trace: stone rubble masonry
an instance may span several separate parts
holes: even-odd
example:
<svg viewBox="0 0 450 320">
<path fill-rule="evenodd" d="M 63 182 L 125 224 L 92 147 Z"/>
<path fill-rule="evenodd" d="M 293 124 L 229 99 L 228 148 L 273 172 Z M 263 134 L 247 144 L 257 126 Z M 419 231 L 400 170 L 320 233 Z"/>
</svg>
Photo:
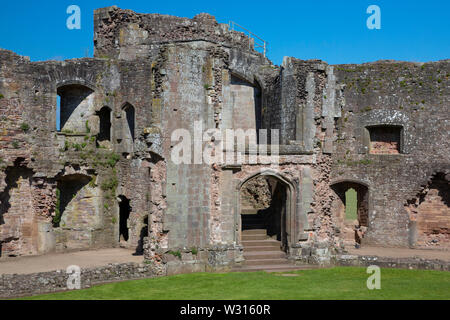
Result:
<svg viewBox="0 0 450 320">
<path fill-rule="evenodd" d="M 360 255 L 338 254 L 333 260 L 333 264 L 339 266 L 356 266 L 367 267 L 375 264 L 381 268 L 391 268 L 414 269 L 445 271 L 450 271 L 450 262 L 437 259 L 427 259 L 414 257 L 410 258 L 396 258 L 388 257 L 368 256 Z"/>
<path fill-rule="evenodd" d="M 0 50 L 0 253 L 6 256 L 44 254 L 48 252 L 123 246 L 134 249 L 163 274 L 207 270 L 226 270 L 244 262 L 240 234 L 241 188 L 252 179 L 267 176 L 282 183 L 287 191 L 288 223 L 288 256 L 290 260 L 328 264 L 337 255 L 345 252 L 349 226 L 343 226 L 336 185 L 357 185 L 368 192 L 359 211 L 365 211 L 363 224 L 368 226 L 361 245 L 409 247 L 446 248 L 449 242 L 447 229 L 436 225 L 449 225 L 449 204 L 439 191 L 448 187 L 450 173 L 449 148 L 449 60 L 424 63 L 380 61 L 358 65 L 330 65 L 320 60 L 302 60 L 286 56 L 281 66 L 276 66 L 253 48 L 251 39 L 218 23 L 210 14 L 202 13 L 191 19 L 155 14 L 141 14 L 111 6 L 94 11 L 94 58 L 33 62 L 8 50 Z M 224 164 L 220 163 L 176 164 L 172 161 L 172 151 L 178 142 L 171 139 L 175 129 L 187 129 L 191 135 L 191 160 L 202 158 L 194 147 L 216 146 L 217 139 L 197 137 L 192 133 L 200 123 L 203 129 L 237 129 L 241 126 L 269 130 L 268 142 L 272 137 L 271 129 L 279 129 L 279 166 L 268 165 L 268 156 L 261 156 L 255 164 Z M 75 111 L 69 115 L 66 130 L 56 131 L 56 106 L 58 93 Z M 99 111 L 106 106 L 111 110 L 110 141 L 95 141 L 103 125 Z M 132 211 L 125 223 L 120 218 L 119 199 L 127 198 Z M 437 195 L 433 188 L 426 192 L 432 176 L 443 176 Z M 119 242 L 119 234 L 128 229 L 129 240 Z M 58 225 L 58 211 L 63 211 Z"/>
<path fill-rule="evenodd" d="M 27 296 L 39 294 L 65 291 L 69 291 L 67 284 L 70 275 L 64 270 L 58 270 L 54 271 L 25 274 L 4 274 L 0 275 L 0 298 L 10 298 L 22 296 Z M 154 277 L 160 275 L 158 270 L 148 264 L 142 263 L 115 263 L 100 267 L 90 268 L 81 268 L 80 279 L 80 288 L 83 289 L 89 288 L 95 285 L 103 283 Z"/>
</svg>

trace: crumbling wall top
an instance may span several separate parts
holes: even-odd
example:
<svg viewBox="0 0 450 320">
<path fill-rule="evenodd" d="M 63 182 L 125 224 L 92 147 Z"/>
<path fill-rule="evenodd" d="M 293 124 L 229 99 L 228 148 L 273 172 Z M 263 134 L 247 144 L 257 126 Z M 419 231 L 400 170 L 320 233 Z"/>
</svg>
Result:
<svg viewBox="0 0 450 320">
<path fill-rule="evenodd" d="M 229 30 L 228 24 L 218 23 L 214 17 L 207 13 L 200 13 L 192 19 L 158 14 L 142 14 L 129 10 L 124 10 L 114 6 L 94 10 L 94 35 L 95 57 L 104 57 L 131 60 L 141 57 L 145 58 L 151 55 L 150 51 L 159 45 L 166 43 L 193 41 L 207 41 L 217 43 L 224 46 L 238 48 L 256 54 L 261 54 L 254 50 L 253 40 L 243 33 Z"/>
</svg>

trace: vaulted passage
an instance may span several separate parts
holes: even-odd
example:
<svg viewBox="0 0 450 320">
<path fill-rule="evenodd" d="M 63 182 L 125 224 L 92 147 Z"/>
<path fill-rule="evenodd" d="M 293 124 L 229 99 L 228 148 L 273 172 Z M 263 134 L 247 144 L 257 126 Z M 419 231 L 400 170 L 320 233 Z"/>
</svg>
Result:
<svg viewBox="0 0 450 320">
<path fill-rule="evenodd" d="M 289 249 L 288 236 L 288 213 L 290 209 L 290 190 L 285 182 L 273 175 L 259 175 L 245 182 L 242 186 L 240 192 L 241 224 L 241 242 L 244 248 L 244 259 L 245 257 L 244 269 L 255 270 L 283 270 L 292 268 L 285 256 Z"/>
<path fill-rule="evenodd" d="M 259 176 L 246 182 L 241 189 L 241 204 L 242 226 L 242 231 L 249 230 L 260 229 L 264 230 L 268 237 L 278 241 L 283 249 L 287 249 L 286 226 L 286 209 L 287 193 L 286 186 L 279 180 L 273 176 Z"/>
<path fill-rule="evenodd" d="M 331 186 L 337 196 L 334 200 L 332 206 L 332 211 L 338 222 L 340 227 L 341 237 L 343 238 L 345 246 L 346 245 L 359 247 L 366 232 L 368 227 L 368 188 L 364 185 L 353 182 L 340 182 Z"/>
<path fill-rule="evenodd" d="M 130 201 L 126 197 L 121 195 L 119 198 L 119 242 L 124 241 L 128 241 L 129 237 L 129 232 L 128 221 L 130 214 L 131 210 Z"/>
<path fill-rule="evenodd" d="M 87 87 L 76 84 L 62 86 L 57 89 L 57 93 L 60 97 L 59 102 L 59 106 L 57 106 L 57 131 L 78 132 L 86 132 L 86 122 L 91 114 L 91 111 L 93 107 L 93 93 L 94 91 Z"/>
<path fill-rule="evenodd" d="M 413 222 L 412 245 L 419 247 L 432 248 L 450 248 L 450 183 L 446 178 L 444 173 L 436 173 L 433 177 L 428 185 L 424 189 L 419 196 L 411 201 L 409 207 L 410 217 Z"/>
</svg>

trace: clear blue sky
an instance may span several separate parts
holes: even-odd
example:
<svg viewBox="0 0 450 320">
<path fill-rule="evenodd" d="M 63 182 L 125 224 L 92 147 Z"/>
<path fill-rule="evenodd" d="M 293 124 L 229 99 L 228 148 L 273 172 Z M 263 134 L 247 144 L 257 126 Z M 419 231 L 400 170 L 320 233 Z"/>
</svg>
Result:
<svg viewBox="0 0 450 320">
<path fill-rule="evenodd" d="M 0 5 L 0 47 L 28 56 L 34 61 L 53 59 L 68 59 L 93 55 L 93 9 L 112 5 L 142 13 L 157 13 L 181 16 L 190 18 L 201 12 L 207 12 L 215 16 L 219 23 L 227 23 L 231 20 L 249 29 L 269 43 L 268 57 L 276 64 L 280 64 L 284 55 L 304 59 L 321 59 L 331 64 L 368 62 L 383 59 L 391 59 L 423 62 L 450 58 L 450 0 L 429 0 L 425 1 L 409 0 L 367 0 L 265 1 L 246 1 L 242 0 L 208 1 L 173 0 L 169 1 L 140 1 L 130 0 L 126 1 L 86 0 L 30 1 L 20 0 L 18 1 L 3 1 Z M 66 29 L 67 7 L 73 3 L 81 7 L 81 30 L 70 30 Z M 369 30 L 366 26 L 366 21 L 369 16 L 366 12 L 367 7 L 372 4 L 378 5 L 381 9 L 381 30 Z"/>
</svg>

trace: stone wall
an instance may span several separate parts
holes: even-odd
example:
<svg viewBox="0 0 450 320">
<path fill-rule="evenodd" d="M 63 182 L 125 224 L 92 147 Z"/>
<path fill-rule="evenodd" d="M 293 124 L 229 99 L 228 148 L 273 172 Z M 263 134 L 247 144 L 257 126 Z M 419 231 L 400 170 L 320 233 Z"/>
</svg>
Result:
<svg viewBox="0 0 450 320">
<path fill-rule="evenodd" d="M 336 256 L 333 263 L 338 266 L 362 266 L 366 267 L 374 265 L 378 266 L 381 268 L 391 268 L 414 269 L 431 270 L 446 271 L 450 271 L 450 262 L 437 259 L 408 258 L 395 258 L 372 256 L 360 256 L 344 254 L 341 254 Z"/>
<path fill-rule="evenodd" d="M 143 71 L 147 68 L 140 62 L 131 63 L 100 59 L 77 59 L 61 62 L 31 62 L 6 50 L 0 50 L 2 64 L 1 75 L 4 80 L 0 82 L 2 116 L 0 123 L 2 134 L 0 144 L 1 151 L 0 190 L 2 220 L 0 224 L 2 249 L 4 255 L 42 254 L 47 252 L 100 247 L 113 247 L 118 245 L 118 204 L 115 198 L 126 181 L 141 181 L 129 196 L 132 202 L 133 211 L 130 217 L 129 225 L 131 236 L 126 246 L 132 248 L 142 248 L 142 232 L 145 217 L 148 213 L 149 195 L 147 177 L 154 157 L 147 150 L 146 133 L 152 116 L 151 109 L 145 111 L 152 98 L 143 93 L 146 86 L 131 86 L 139 82 L 147 85 L 151 76 Z M 56 125 L 56 94 L 65 95 L 58 88 L 82 87 L 91 92 L 90 99 L 74 105 L 77 111 L 68 116 L 78 126 L 64 127 L 58 132 Z M 135 140 L 125 148 L 131 148 L 134 153 L 139 154 L 142 160 L 131 161 L 123 154 L 125 166 L 119 166 L 120 156 L 124 149 L 122 131 L 122 107 L 133 104 L 136 112 Z M 100 146 L 96 140 L 100 125 L 97 112 L 106 105 L 112 110 L 112 129 L 109 143 Z M 72 192 L 64 187 L 64 181 L 76 176 L 85 177 L 87 183 L 79 190 Z M 26 183 L 21 174 L 12 174 L 9 178 L 7 172 L 21 169 L 27 172 Z M 16 210 L 28 213 L 28 218 L 14 219 Z M 55 223 L 57 214 L 61 214 L 61 223 Z M 61 204 L 61 199 L 66 212 L 59 212 Z M 125 185 L 125 189 L 132 190 L 129 186 Z M 73 181 L 65 184 L 73 186 Z"/>
<path fill-rule="evenodd" d="M 222 46 L 238 48 L 242 50 L 253 51 L 251 40 L 241 32 L 229 31 L 229 24 L 218 24 L 214 17 L 206 13 L 199 14 L 192 19 L 156 14 L 141 14 L 128 10 L 124 10 L 114 6 L 95 10 L 94 15 L 94 35 L 95 57 L 105 56 L 127 60 L 134 60 L 139 57 L 148 58 L 160 44 L 193 41 L 206 41 L 219 44 Z"/>
<path fill-rule="evenodd" d="M 335 67 L 336 81 L 342 85 L 345 101 L 342 111 L 342 116 L 337 123 L 337 133 L 335 137 L 332 173 L 332 182 L 353 181 L 369 187 L 369 214 L 368 229 L 364 239 L 365 244 L 389 246 L 409 246 L 412 241 L 414 226 L 405 207 L 409 200 L 416 198 L 434 174 L 441 172 L 445 175 L 449 169 L 448 151 L 449 146 L 448 131 L 449 79 L 450 63 L 446 60 L 432 63 L 415 63 L 384 61 L 359 65 L 341 65 Z M 382 152 L 370 152 L 370 134 L 369 129 L 373 126 L 395 126 L 401 128 L 399 152 L 392 152 L 392 147 Z M 438 210 L 429 216 L 430 222 L 435 220 L 440 214 Z M 442 209 L 448 212 L 448 204 Z"/>
<path fill-rule="evenodd" d="M 0 298 L 10 298 L 55 292 L 68 291 L 68 279 L 72 285 L 73 283 L 69 278 L 73 273 L 68 274 L 65 269 L 53 271 L 27 274 L 4 274 L 0 275 Z M 147 264 L 128 263 L 118 264 L 119 263 L 93 268 L 84 268 L 80 269 L 80 289 L 85 289 L 102 283 L 129 280 L 154 277 L 162 274 L 159 270 Z"/>
</svg>

